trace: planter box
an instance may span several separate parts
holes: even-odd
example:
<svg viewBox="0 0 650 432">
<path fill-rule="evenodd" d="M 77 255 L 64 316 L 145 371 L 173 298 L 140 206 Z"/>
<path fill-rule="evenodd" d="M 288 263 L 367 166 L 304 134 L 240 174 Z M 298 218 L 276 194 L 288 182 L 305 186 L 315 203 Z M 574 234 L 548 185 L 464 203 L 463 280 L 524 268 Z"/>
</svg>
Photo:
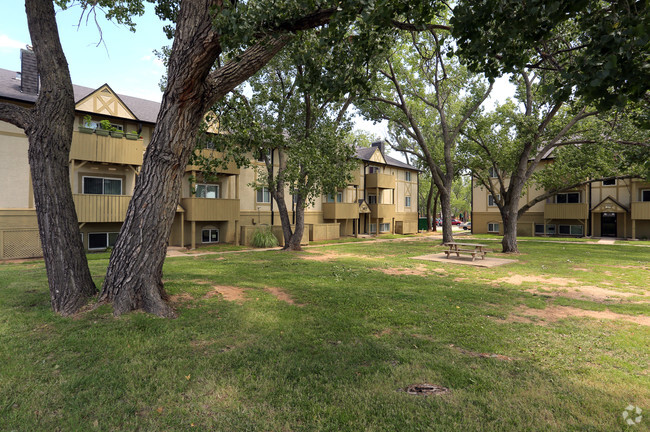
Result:
<svg viewBox="0 0 650 432">
<path fill-rule="evenodd" d="M 95 132 L 95 129 L 81 126 L 80 125 L 78 129 L 80 133 L 89 134 L 91 134 Z"/>
<path fill-rule="evenodd" d="M 96 134 L 100 136 L 109 136 L 110 132 L 110 131 L 102 129 L 96 129 Z"/>
<path fill-rule="evenodd" d="M 126 139 L 133 140 L 137 140 L 139 139 L 139 135 L 137 134 L 126 133 L 125 135 Z"/>
<path fill-rule="evenodd" d="M 111 131 L 110 134 L 112 137 L 117 138 L 123 138 L 124 136 L 124 132 L 122 131 Z"/>
</svg>

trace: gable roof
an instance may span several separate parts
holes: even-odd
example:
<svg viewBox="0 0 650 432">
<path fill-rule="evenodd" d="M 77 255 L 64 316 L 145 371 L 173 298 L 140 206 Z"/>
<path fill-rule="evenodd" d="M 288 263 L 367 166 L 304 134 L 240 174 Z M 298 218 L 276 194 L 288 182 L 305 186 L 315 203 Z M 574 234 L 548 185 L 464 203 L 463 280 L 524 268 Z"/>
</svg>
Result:
<svg viewBox="0 0 650 432">
<path fill-rule="evenodd" d="M 356 157 L 362 160 L 369 162 L 379 163 L 371 159 L 374 154 L 378 149 L 377 147 L 357 147 L 356 150 Z M 419 169 L 413 166 L 406 163 L 400 161 L 389 156 L 383 155 L 386 165 L 391 166 L 417 171 L 421 171 Z"/>
<path fill-rule="evenodd" d="M 128 108 L 139 121 L 150 123 L 155 123 L 160 109 L 160 103 L 148 100 L 120 94 L 115 93 L 119 98 Z M 23 102 L 34 103 L 37 99 L 37 95 L 22 93 L 20 87 L 20 79 L 16 79 L 17 73 L 9 70 L 0 68 L 0 98 L 10 99 Z M 75 85 L 73 83 L 73 88 L 75 104 L 87 97 L 98 89 Z"/>
<path fill-rule="evenodd" d="M 625 212 L 629 213 L 630 212 L 629 208 L 625 206 L 611 196 L 607 196 L 607 197 L 593 207 L 590 211 L 597 213 L 608 212 Z"/>
</svg>

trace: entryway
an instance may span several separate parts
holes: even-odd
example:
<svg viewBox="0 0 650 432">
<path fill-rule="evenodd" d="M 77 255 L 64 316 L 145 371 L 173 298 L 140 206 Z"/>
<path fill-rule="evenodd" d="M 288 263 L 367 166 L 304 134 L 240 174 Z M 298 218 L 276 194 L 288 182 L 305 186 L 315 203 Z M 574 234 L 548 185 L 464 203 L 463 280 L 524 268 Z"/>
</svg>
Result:
<svg viewBox="0 0 650 432">
<path fill-rule="evenodd" d="M 605 212 L 601 214 L 601 237 L 617 237 L 617 213 Z"/>
</svg>

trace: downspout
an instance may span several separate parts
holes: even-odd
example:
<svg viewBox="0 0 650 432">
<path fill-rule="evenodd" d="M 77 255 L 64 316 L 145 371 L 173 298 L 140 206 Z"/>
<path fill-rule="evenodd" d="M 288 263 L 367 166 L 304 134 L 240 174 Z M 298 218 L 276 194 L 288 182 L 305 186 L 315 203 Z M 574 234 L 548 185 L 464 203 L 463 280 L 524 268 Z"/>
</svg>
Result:
<svg viewBox="0 0 650 432">
<path fill-rule="evenodd" d="M 473 219 L 473 195 L 474 183 L 473 174 L 471 177 L 471 191 L 470 204 L 471 202 L 470 209 L 470 221 L 472 222 L 471 231 L 470 231 L 473 236 L 473 226 L 474 228 Z"/>
<path fill-rule="evenodd" d="M 591 213 L 592 205 L 592 184 L 590 181 L 589 186 L 589 203 L 588 212 L 587 229 L 588 237 L 592 237 L 591 227 L 592 223 L 592 211 Z"/>
<path fill-rule="evenodd" d="M 417 186 L 417 213 L 417 231 L 419 232 L 420 209 L 420 197 L 419 192 L 420 188 L 419 171 L 416 172 Z"/>
<path fill-rule="evenodd" d="M 274 212 L 273 203 L 274 199 L 272 197 L 270 201 L 271 218 L 271 222 L 270 225 L 273 226 L 274 224 Z M 272 148 L 271 153 L 271 168 L 273 171 L 274 167 L 274 151 Z"/>
</svg>

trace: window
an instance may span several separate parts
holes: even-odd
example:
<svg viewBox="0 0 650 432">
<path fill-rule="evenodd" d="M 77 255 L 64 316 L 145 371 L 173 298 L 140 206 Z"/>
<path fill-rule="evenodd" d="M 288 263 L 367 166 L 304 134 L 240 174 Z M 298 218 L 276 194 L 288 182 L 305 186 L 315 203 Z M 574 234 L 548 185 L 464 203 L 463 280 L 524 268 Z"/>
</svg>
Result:
<svg viewBox="0 0 650 432">
<path fill-rule="evenodd" d="M 562 235 L 569 235 L 570 233 L 570 226 L 568 225 L 559 225 L 558 228 L 559 234 Z"/>
<path fill-rule="evenodd" d="M 118 233 L 88 233 L 88 250 L 106 249 L 108 247 L 112 247 L 114 246 L 118 236 Z"/>
<path fill-rule="evenodd" d="M 217 229 L 203 229 L 202 232 L 202 243 L 218 243 L 219 241 L 219 230 Z"/>
<path fill-rule="evenodd" d="M 488 232 L 493 233 L 498 233 L 499 231 L 499 223 L 488 223 Z"/>
<path fill-rule="evenodd" d="M 372 233 L 376 233 L 376 226 L 378 226 L 374 223 L 370 223 L 372 224 L 369 224 L 369 232 Z"/>
<path fill-rule="evenodd" d="M 497 200 L 501 199 L 500 198 L 500 194 L 499 196 L 498 194 L 496 200 L 493 195 L 489 195 L 488 198 L 488 206 L 496 206 L 497 204 Z"/>
<path fill-rule="evenodd" d="M 611 179 L 609 180 L 604 180 L 602 183 L 603 186 L 615 186 L 616 184 L 616 179 Z"/>
<path fill-rule="evenodd" d="M 405 205 L 406 207 L 410 207 L 411 205 L 411 198 L 410 196 L 406 196 L 405 199 Z"/>
<path fill-rule="evenodd" d="M 369 193 L 368 198 L 368 204 L 377 204 L 377 196 L 375 195 L 370 195 Z"/>
<path fill-rule="evenodd" d="M 381 171 L 380 167 L 374 166 L 370 166 L 369 168 L 369 172 L 370 174 L 375 173 L 380 173 Z"/>
<path fill-rule="evenodd" d="M 216 199 L 220 197 L 220 189 L 219 185 L 197 184 L 195 187 L 196 192 L 195 196 L 198 198 L 209 198 Z"/>
<path fill-rule="evenodd" d="M 489 177 L 492 178 L 498 178 L 498 174 L 496 169 L 494 167 L 490 167 L 488 171 Z"/>
<path fill-rule="evenodd" d="M 262 203 L 270 203 L 271 201 L 271 196 L 269 190 L 265 187 L 261 187 L 263 188 L 257 190 L 257 202 Z"/>
<path fill-rule="evenodd" d="M 555 235 L 555 224 L 550 224 L 546 226 L 546 231 L 547 235 Z"/>
<path fill-rule="evenodd" d="M 405 173 L 405 181 L 411 181 L 411 172 L 407 171 Z"/>
<path fill-rule="evenodd" d="M 379 226 L 380 232 L 389 232 L 390 230 L 390 223 L 381 223 Z"/>
<path fill-rule="evenodd" d="M 122 179 L 94 177 L 87 177 L 83 176 L 83 194 L 95 194 L 118 195 L 122 194 Z"/>
<path fill-rule="evenodd" d="M 581 236 L 583 235 L 583 226 L 581 225 L 571 225 L 570 228 L 570 235 L 574 235 Z"/>
<path fill-rule="evenodd" d="M 580 193 L 578 192 L 569 192 L 567 193 L 560 193 L 556 195 L 556 203 L 580 203 Z"/>
<path fill-rule="evenodd" d="M 650 202 L 650 189 L 644 189 L 646 190 L 641 190 L 641 201 L 644 202 Z"/>
<path fill-rule="evenodd" d="M 328 194 L 327 197 L 327 201 L 328 203 L 332 203 L 336 202 L 338 203 L 342 203 L 342 197 L 343 193 L 340 191 L 336 193 L 336 197 L 335 198 L 334 194 Z"/>
<path fill-rule="evenodd" d="M 544 225 L 542 224 L 535 224 L 535 234 L 544 234 Z"/>
</svg>

